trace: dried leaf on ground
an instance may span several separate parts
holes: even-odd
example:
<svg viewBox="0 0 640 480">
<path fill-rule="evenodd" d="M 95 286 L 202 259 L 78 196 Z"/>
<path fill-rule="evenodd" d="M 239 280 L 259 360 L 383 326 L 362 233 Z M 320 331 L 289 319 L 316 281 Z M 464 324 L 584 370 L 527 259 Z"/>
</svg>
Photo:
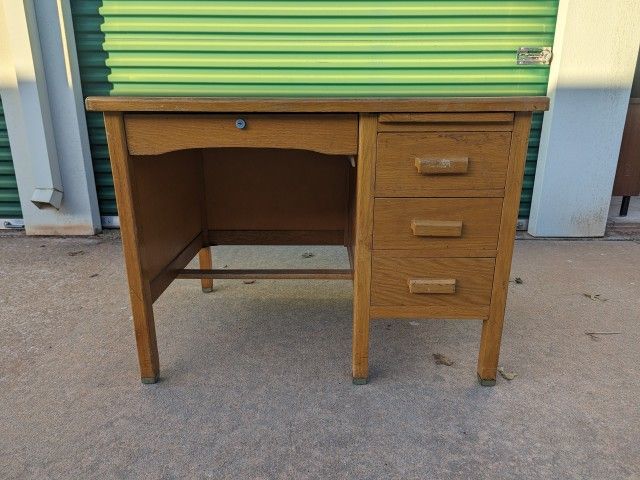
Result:
<svg viewBox="0 0 640 480">
<path fill-rule="evenodd" d="M 593 301 L 597 301 L 606 302 L 608 299 L 601 296 L 601 294 L 597 294 L 583 293 L 583 296 Z"/>
<path fill-rule="evenodd" d="M 250 280 L 243 280 L 243 283 L 246 284 L 254 284 L 255 282 L 256 281 L 252 279 Z"/>
<path fill-rule="evenodd" d="M 315 256 L 315 254 L 313 252 L 307 251 L 302 254 L 303 259 L 304 258 L 310 258 Z"/>
<path fill-rule="evenodd" d="M 453 361 L 443 354 L 438 353 L 434 353 L 433 356 L 435 363 L 438 365 L 452 366 L 454 363 Z"/>
<path fill-rule="evenodd" d="M 80 251 L 76 251 L 68 252 L 68 255 L 71 256 L 83 255 L 85 252 L 82 250 L 78 250 Z"/>
<path fill-rule="evenodd" d="M 503 378 L 509 381 L 513 380 L 514 379 L 518 376 L 518 374 L 514 372 L 508 372 L 502 367 L 498 367 L 498 371 Z"/>
</svg>

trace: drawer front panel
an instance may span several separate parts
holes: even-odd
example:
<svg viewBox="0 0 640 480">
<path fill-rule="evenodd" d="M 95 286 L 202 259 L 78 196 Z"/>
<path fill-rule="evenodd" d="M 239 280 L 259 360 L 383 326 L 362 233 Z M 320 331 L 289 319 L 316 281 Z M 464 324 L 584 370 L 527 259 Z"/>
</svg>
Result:
<svg viewBox="0 0 640 480">
<path fill-rule="evenodd" d="M 481 250 L 493 250 L 497 248 L 502 202 L 502 198 L 376 198 L 374 208 L 374 224 L 373 249 L 432 249 L 437 257 L 437 250 L 458 249 Z"/>
<path fill-rule="evenodd" d="M 296 149 L 309 150 L 325 154 L 346 155 L 355 155 L 357 151 L 357 141 L 358 119 L 356 115 L 345 114 L 139 114 L 126 114 L 125 123 L 129 152 L 134 155 L 151 155 L 192 148 L 225 147 L 246 147 Z"/>
<path fill-rule="evenodd" d="M 465 131 L 512 131 L 514 116 L 513 112 L 468 112 L 466 113 L 383 113 L 379 115 L 379 121 L 378 132 L 442 131 L 450 131 L 454 132 Z"/>
<path fill-rule="evenodd" d="M 376 256 L 374 251 L 372 266 L 372 279 L 371 306 L 414 306 L 427 307 L 439 312 L 439 316 L 447 316 L 456 317 L 456 311 L 475 311 L 482 312 L 490 305 L 495 260 L 491 258 L 393 258 Z"/>
<path fill-rule="evenodd" d="M 447 191 L 504 190 L 511 137 L 511 132 L 456 132 L 426 133 L 414 132 L 410 133 L 378 133 L 378 143 L 375 186 L 375 195 L 392 197 L 441 195 Z"/>
</svg>

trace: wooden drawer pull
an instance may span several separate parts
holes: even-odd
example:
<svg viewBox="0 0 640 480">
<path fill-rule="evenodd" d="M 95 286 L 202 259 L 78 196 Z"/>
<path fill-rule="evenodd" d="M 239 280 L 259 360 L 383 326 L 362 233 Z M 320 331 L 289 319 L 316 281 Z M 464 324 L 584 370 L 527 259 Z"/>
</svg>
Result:
<svg viewBox="0 0 640 480">
<path fill-rule="evenodd" d="M 462 233 L 462 221 L 449 221 L 427 220 L 418 220 L 414 219 L 411 223 L 411 228 L 414 236 L 427 237 L 461 237 Z"/>
<path fill-rule="evenodd" d="M 469 160 L 468 157 L 422 157 L 415 159 L 415 165 L 419 174 L 424 175 L 453 174 L 462 174 L 467 173 Z"/>
<path fill-rule="evenodd" d="M 415 294 L 454 294 L 456 290 L 456 279 L 409 279 L 408 284 L 410 293 Z"/>
</svg>

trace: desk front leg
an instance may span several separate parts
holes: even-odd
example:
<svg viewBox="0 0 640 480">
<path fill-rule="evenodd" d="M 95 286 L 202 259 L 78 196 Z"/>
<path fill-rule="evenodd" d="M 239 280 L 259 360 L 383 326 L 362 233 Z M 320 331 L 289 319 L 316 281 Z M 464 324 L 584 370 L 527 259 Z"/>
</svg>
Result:
<svg viewBox="0 0 640 480">
<path fill-rule="evenodd" d="M 480 384 L 484 386 L 495 386 L 505 312 L 518 212 L 531 120 L 531 112 L 516 112 L 515 117 L 506 182 L 506 186 L 501 217 L 500 230 L 492 291 L 492 295 L 488 319 L 484 320 L 482 328 L 477 370 Z"/>
<path fill-rule="evenodd" d="M 373 228 L 373 186 L 376 155 L 377 115 L 362 114 L 359 121 L 359 138 L 355 195 L 355 213 L 353 239 L 353 258 L 354 280 L 353 309 L 353 345 L 352 372 L 354 384 L 365 384 L 368 380 L 369 338 L 370 320 L 371 255 Z"/>
<path fill-rule="evenodd" d="M 353 383 L 357 385 L 366 384 L 368 379 L 369 335 L 370 325 L 370 268 L 366 268 L 368 263 L 370 266 L 370 253 L 358 252 L 356 248 L 354 267 L 353 321 L 352 367 Z"/>
<path fill-rule="evenodd" d="M 142 383 L 149 384 L 157 383 L 159 376 L 159 360 L 156 337 L 154 316 L 153 311 L 152 302 L 150 294 L 130 288 L 130 296 L 138 356 L 141 378 Z"/>
<path fill-rule="evenodd" d="M 123 118 L 121 113 L 105 112 L 105 124 L 113 175 L 128 282 L 141 377 L 143 383 L 156 383 L 159 375 L 159 362 L 154 319 L 152 305 L 153 301 L 150 286 L 150 279 L 146 278 L 142 265 L 140 237 L 138 229 L 136 206 L 133 189 L 133 164 L 128 152 Z"/>
</svg>

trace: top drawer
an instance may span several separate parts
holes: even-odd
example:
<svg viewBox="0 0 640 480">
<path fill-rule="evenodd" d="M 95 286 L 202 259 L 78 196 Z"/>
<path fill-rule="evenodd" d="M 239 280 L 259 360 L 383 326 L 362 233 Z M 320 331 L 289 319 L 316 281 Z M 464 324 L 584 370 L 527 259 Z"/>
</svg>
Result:
<svg viewBox="0 0 640 480">
<path fill-rule="evenodd" d="M 335 155 L 356 155 L 357 149 L 358 117 L 353 114 L 126 114 L 125 125 L 129 152 L 134 155 L 153 155 L 191 148 L 226 147 L 244 147 L 300 149 Z"/>
<path fill-rule="evenodd" d="M 469 195 L 480 195 L 479 190 L 485 190 L 496 196 L 501 196 L 504 191 L 511 136 L 511 132 L 412 132 L 410 133 L 379 133 L 377 143 L 377 155 L 375 189 L 375 196 L 401 197 L 406 196 L 415 197 L 465 195 L 464 191 L 471 191 Z"/>
<path fill-rule="evenodd" d="M 402 132 L 417 131 L 512 131 L 514 116 L 513 112 L 475 112 L 453 113 L 433 113 L 383 113 L 379 115 L 378 131 L 398 131 Z"/>
</svg>

